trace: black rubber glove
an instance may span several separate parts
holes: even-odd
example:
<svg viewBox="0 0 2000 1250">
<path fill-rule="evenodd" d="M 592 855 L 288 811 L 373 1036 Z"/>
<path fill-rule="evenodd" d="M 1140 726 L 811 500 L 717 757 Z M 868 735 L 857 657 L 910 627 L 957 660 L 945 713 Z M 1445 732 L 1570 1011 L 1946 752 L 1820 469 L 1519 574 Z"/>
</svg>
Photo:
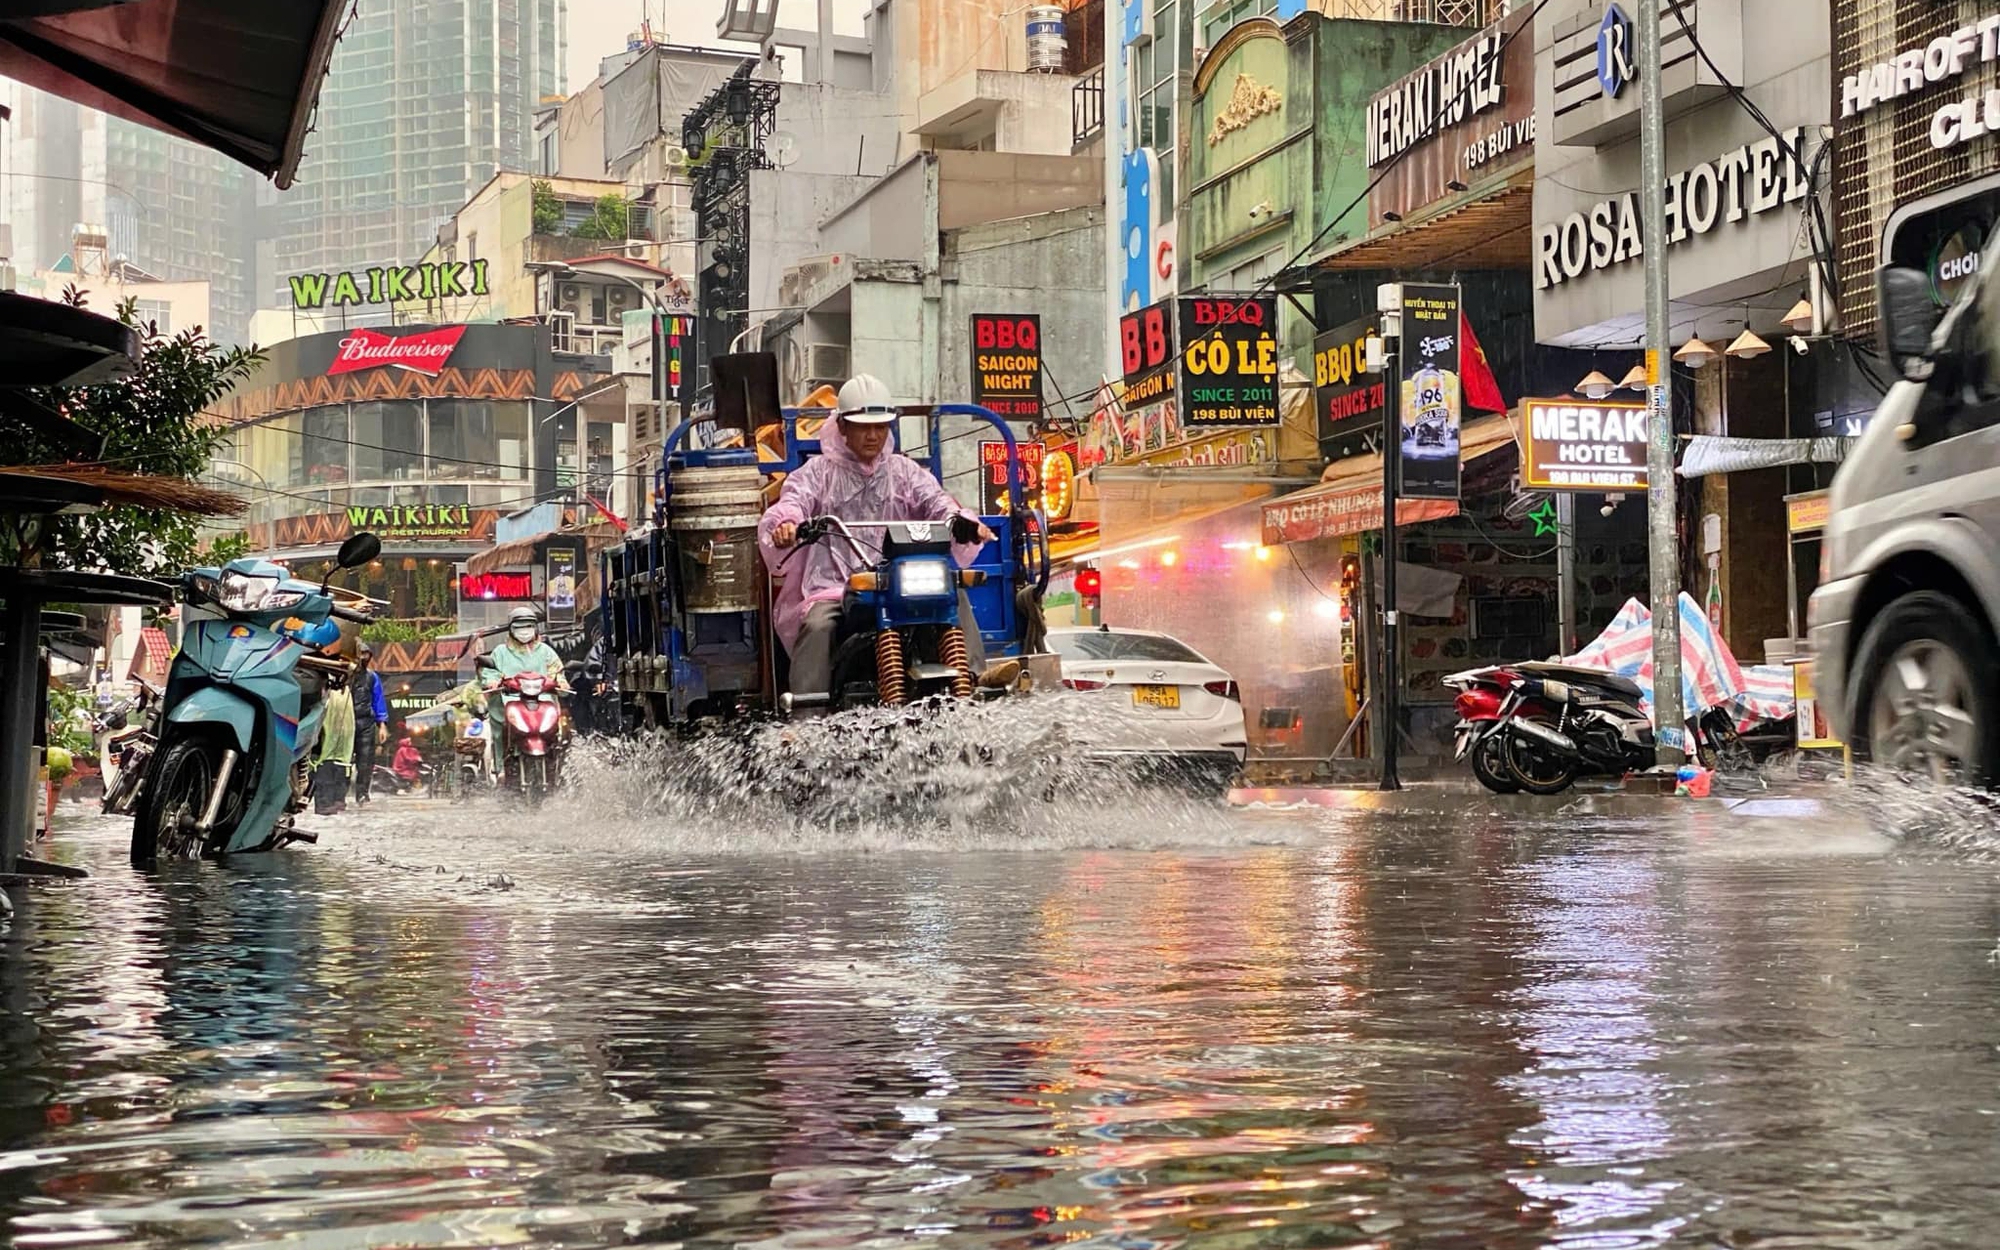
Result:
<svg viewBox="0 0 2000 1250">
<path fill-rule="evenodd" d="M 980 522 L 967 515 L 959 514 L 951 520 L 951 533 L 954 542 L 962 544 L 978 541 L 980 537 Z"/>
</svg>

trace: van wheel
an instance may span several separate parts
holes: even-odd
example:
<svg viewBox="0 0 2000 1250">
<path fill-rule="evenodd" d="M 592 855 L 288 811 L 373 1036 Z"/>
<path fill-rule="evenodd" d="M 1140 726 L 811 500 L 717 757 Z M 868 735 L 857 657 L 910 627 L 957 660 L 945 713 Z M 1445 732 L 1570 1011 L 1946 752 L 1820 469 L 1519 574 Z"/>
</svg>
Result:
<svg viewBox="0 0 2000 1250">
<path fill-rule="evenodd" d="M 1897 773 L 1925 777 L 1937 784 L 1983 786 L 1995 781 L 2000 722 L 1999 668 L 1986 630 L 1956 598 L 1934 591 L 1921 591 L 1894 600 L 1869 626 L 1858 650 L 1854 676 L 1853 754 Z"/>
</svg>

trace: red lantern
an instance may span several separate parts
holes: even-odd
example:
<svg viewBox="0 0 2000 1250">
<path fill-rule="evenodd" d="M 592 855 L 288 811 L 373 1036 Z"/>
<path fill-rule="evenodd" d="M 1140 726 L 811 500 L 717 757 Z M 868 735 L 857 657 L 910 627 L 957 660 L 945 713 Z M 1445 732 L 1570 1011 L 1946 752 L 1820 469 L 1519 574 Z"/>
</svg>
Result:
<svg viewBox="0 0 2000 1250">
<path fill-rule="evenodd" d="M 1101 573 L 1096 568 L 1084 568 L 1076 574 L 1074 583 L 1077 593 L 1084 598 L 1096 598 L 1100 596 L 1102 585 Z"/>
</svg>

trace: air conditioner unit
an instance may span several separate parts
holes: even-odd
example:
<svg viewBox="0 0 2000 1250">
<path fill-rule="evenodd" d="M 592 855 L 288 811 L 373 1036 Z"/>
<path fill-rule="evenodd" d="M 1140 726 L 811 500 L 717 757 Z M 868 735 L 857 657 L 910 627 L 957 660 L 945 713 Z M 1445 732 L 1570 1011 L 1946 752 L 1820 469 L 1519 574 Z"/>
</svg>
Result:
<svg viewBox="0 0 2000 1250">
<path fill-rule="evenodd" d="M 807 382 L 813 386 L 825 381 L 844 382 L 849 378 L 851 356 L 849 348 L 841 344 L 815 343 L 807 345 L 806 370 Z"/>
<path fill-rule="evenodd" d="M 582 319 L 587 312 L 589 304 L 589 295 L 587 290 L 582 284 L 571 282 L 557 283 L 556 292 L 555 310 L 576 319 Z"/>
<path fill-rule="evenodd" d="M 606 305 L 609 318 L 612 323 L 618 324 L 623 313 L 638 307 L 640 303 L 639 292 L 634 288 L 620 284 L 606 287 Z"/>
<path fill-rule="evenodd" d="M 667 145 L 663 154 L 664 165 L 670 171 L 684 170 L 688 163 L 688 152 L 685 147 L 678 145 Z"/>
</svg>

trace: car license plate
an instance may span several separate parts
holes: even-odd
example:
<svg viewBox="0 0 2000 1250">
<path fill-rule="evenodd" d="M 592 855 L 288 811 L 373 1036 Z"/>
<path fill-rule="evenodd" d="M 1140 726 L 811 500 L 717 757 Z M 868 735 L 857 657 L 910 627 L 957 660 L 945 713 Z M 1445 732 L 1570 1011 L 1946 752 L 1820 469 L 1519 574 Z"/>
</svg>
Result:
<svg viewBox="0 0 2000 1250">
<path fill-rule="evenodd" d="M 1134 687 L 1132 697 L 1135 706 L 1141 706 L 1172 710 L 1181 707 L 1179 686 L 1139 685 Z"/>
</svg>

